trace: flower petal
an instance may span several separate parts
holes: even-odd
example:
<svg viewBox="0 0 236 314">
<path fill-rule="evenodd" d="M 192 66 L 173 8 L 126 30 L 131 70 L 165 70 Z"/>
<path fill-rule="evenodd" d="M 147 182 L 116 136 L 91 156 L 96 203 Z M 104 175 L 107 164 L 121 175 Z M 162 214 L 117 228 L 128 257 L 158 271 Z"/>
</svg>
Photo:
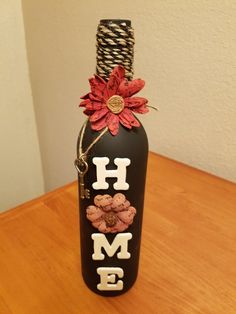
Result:
<svg viewBox="0 0 236 314">
<path fill-rule="evenodd" d="M 104 213 L 103 212 L 100 208 L 93 205 L 89 205 L 91 206 L 88 206 L 86 210 L 87 216 L 87 217 L 91 222 L 95 221 L 100 218 L 101 218 Z"/>
<path fill-rule="evenodd" d="M 88 93 L 80 97 L 80 99 L 88 99 L 89 98 L 89 94 L 91 93 Z"/>
<path fill-rule="evenodd" d="M 132 109 L 133 111 L 133 108 L 139 107 L 147 104 L 148 102 L 148 100 L 142 97 L 127 97 L 129 98 L 125 98 L 125 105 Z"/>
<path fill-rule="evenodd" d="M 103 218 L 100 218 L 92 222 L 92 225 L 96 228 L 98 228 L 101 223 L 103 220 Z"/>
<path fill-rule="evenodd" d="M 91 91 L 94 97 L 99 99 L 102 100 L 107 98 L 106 83 L 102 78 L 97 75 L 95 75 L 95 76 L 89 79 L 90 87 L 91 87 Z M 88 96 L 91 97 L 91 95 Z M 86 94 L 85 96 L 87 96 Z"/>
<path fill-rule="evenodd" d="M 91 123 L 91 128 L 96 131 L 99 131 L 107 126 L 106 120 L 106 116 L 103 116 L 102 118 L 96 121 Z"/>
<path fill-rule="evenodd" d="M 94 112 L 95 111 L 91 110 L 86 109 L 82 112 L 88 116 L 91 116 Z"/>
<path fill-rule="evenodd" d="M 125 75 L 125 71 L 124 67 L 120 66 L 118 66 L 114 68 L 111 74 L 107 83 L 107 86 L 108 98 L 118 93 L 117 92 L 117 91 L 122 80 L 123 80 Z"/>
<path fill-rule="evenodd" d="M 121 193 L 116 193 L 113 197 L 112 205 L 112 209 L 116 212 L 118 212 L 128 208 L 130 206 L 130 202 L 127 200 L 126 199 L 125 195 Z"/>
<path fill-rule="evenodd" d="M 94 199 L 94 204 L 99 207 L 103 209 L 105 211 L 109 211 L 111 210 L 111 206 L 113 201 L 113 199 L 109 194 L 105 194 L 103 195 L 96 195 Z"/>
<path fill-rule="evenodd" d="M 136 213 L 136 209 L 132 206 L 131 206 L 127 209 L 129 210 L 122 211 L 118 213 L 117 212 L 117 217 L 123 222 L 129 225 L 132 224 L 133 220 L 134 217 Z"/>
<path fill-rule="evenodd" d="M 111 231 L 110 231 L 111 233 L 122 232 L 128 228 L 128 225 L 122 221 L 118 218 L 118 220 L 116 224 L 114 225 L 116 226 L 111 227 Z"/>
<path fill-rule="evenodd" d="M 101 102 L 91 101 L 87 103 L 86 108 L 86 109 L 91 110 L 95 110 L 93 111 L 99 110 L 103 108 L 103 104 Z"/>
<path fill-rule="evenodd" d="M 116 135 L 118 133 L 119 127 L 119 117 L 116 115 L 112 113 L 111 113 L 107 115 L 107 125 L 112 135 Z"/>
<path fill-rule="evenodd" d="M 126 210 L 130 205 L 130 203 L 127 199 L 124 203 L 119 206 L 118 206 L 112 209 L 116 212 L 119 212 L 123 210 Z"/>
<path fill-rule="evenodd" d="M 140 125 L 139 121 L 135 118 L 130 109 L 126 108 L 120 113 L 119 117 L 121 122 L 125 127 L 125 123 L 129 129 L 130 127 L 128 126 L 132 126 L 139 127 Z"/>
<path fill-rule="evenodd" d="M 103 117 L 108 113 L 109 109 L 106 107 L 103 108 L 94 112 L 90 118 L 90 122 L 95 122 L 102 118 Z"/>
<path fill-rule="evenodd" d="M 79 106 L 82 107 L 86 107 L 87 110 L 92 110 L 94 111 L 102 109 L 103 105 L 101 102 L 99 102 L 93 101 L 89 99 L 86 99 L 82 101 Z"/>
<path fill-rule="evenodd" d="M 132 127 L 129 121 L 127 119 L 126 121 L 125 115 L 123 115 L 122 111 L 119 115 L 119 119 L 121 124 L 125 127 L 129 129 L 133 128 Z"/>
<path fill-rule="evenodd" d="M 143 114 L 149 112 L 149 107 L 148 109 L 146 105 L 141 106 L 136 108 L 133 108 L 132 111 L 136 113 Z"/>
<path fill-rule="evenodd" d="M 140 122 L 136 119 L 132 113 L 131 113 L 133 117 L 133 119 L 131 123 L 132 126 L 136 127 L 140 127 Z"/>
<path fill-rule="evenodd" d="M 129 107 L 132 111 L 138 113 L 143 114 L 148 112 L 150 110 L 147 107 L 148 100 L 142 97 L 132 97 L 130 98 L 126 98 L 125 101 L 125 106 Z"/>
<path fill-rule="evenodd" d="M 113 70 L 111 74 L 112 75 L 116 76 L 121 83 L 121 80 L 123 80 L 125 76 L 125 68 L 123 66 L 119 65 L 117 66 L 113 69 Z"/>
<path fill-rule="evenodd" d="M 97 96 L 93 95 L 91 92 L 81 97 L 80 98 L 84 100 L 88 100 L 97 102 L 101 102 L 101 99 Z M 83 101 L 82 102 L 83 104 Z"/>
<path fill-rule="evenodd" d="M 125 79 L 120 83 L 117 94 L 125 98 L 127 97 L 131 97 L 132 96 L 138 92 L 144 87 L 145 83 L 145 81 L 141 79 L 136 79 L 130 82 Z"/>
<path fill-rule="evenodd" d="M 106 224 L 104 220 L 105 219 L 101 219 L 101 220 L 97 222 L 94 222 L 91 224 L 101 232 L 104 233 L 109 233 L 111 230 L 111 228 L 106 226 Z"/>
<path fill-rule="evenodd" d="M 81 101 L 79 105 L 81 107 L 86 107 L 87 104 L 91 102 L 90 101 L 89 99 L 84 99 L 86 100 Z"/>
</svg>

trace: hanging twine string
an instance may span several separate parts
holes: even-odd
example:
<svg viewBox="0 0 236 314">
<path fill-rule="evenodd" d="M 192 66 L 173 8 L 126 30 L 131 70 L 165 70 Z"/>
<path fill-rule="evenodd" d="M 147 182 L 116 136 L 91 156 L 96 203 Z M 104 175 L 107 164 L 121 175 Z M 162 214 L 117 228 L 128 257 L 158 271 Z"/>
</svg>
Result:
<svg viewBox="0 0 236 314">
<path fill-rule="evenodd" d="M 123 65 L 126 70 L 126 78 L 131 81 L 133 77 L 133 67 L 134 45 L 134 33 L 133 29 L 127 21 L 105 20 L 101 20 L 97 30 L 97 65 L 96 70 L 97 74 L 105 79 L 107 79 L 115 66 L 119 65 Z"/>
<path fill-rule="evenodd" d="M 80 134 L 79 149 L 79 156 L 86 159 L 86 157 L 88 154 L 88 153 L 92 148 L 99 140 L 108 130 L 108 127 L 105 127 L 102 131 L 92 142 L 85 150 L 83 153 L 82 149 L 82 145 L 85 129 L 88 122 L 88 118 L 84 123 L 81 130 Z"/>
<path fill-rule="evenodd" d="M 87 160 L 87 156 L 89 152 L 92 148 L 100 139 L 108 130 L 108 127 L 104 128 L 102 131 L 83 152 L 82 146 L 85 130 L 86 127 L 88 122 L 88 118 L 84 123 L 81 129 L 79 136 L 79 146 L 78 157 L 75 159 L 74 164 L 77 170 L 80 175 L 84 175 L 87 172 L 88 168 Z"/>
</svg>

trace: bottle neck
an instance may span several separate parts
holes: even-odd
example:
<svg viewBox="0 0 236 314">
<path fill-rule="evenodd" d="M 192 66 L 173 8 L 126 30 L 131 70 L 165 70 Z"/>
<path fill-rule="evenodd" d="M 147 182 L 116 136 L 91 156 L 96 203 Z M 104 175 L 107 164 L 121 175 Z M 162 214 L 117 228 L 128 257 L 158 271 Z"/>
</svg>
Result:
<svg viewBox="0 0 236 314">
<path fill-rule="evenodd" d="M 134 32 L 131 26 L 131 21 L 127 20 L 111 20 L 101 20 L 98 26 L 97 33 L 97 60 L 96 73 L 100 76 L 107 80 L 114 67 L 118 65 L 122 65 L 126 70 L 126 78 L 131 81 L 133 77 L 133 67 L 134 45 Z"/>
</svg>

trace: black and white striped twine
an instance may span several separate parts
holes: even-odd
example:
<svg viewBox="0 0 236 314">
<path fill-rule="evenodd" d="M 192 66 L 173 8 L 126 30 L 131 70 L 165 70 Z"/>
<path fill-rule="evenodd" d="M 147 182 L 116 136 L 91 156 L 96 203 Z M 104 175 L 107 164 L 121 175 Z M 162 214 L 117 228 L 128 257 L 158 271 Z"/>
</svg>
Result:
<svg viewBox="0 0 236 314">
<path fill-rule="evenodd" d="M 123 65 L 126 70 L 126 78 L 131 81 L 133 77 L 133 66 L 134 44 L 134 33 L 133 28 L 126 24 L 125 22 L 121 23 L 117 23 L 111 22 L 112 23 L 104 24 L 100 23 L 98 26 L 97 35 L 97 65 L 96 70 L 97 74 L 105 79 L 107 79 L 115 66 L 119 65 Z"/>
</svg>

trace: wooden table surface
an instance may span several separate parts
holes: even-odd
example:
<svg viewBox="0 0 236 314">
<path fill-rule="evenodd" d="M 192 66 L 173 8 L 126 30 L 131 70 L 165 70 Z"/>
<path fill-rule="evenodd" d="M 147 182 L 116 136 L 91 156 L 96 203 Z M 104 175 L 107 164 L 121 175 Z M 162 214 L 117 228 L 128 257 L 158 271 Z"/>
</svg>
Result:
<svg viewBox="0 0 236 314">
<path fill-rule="evenodd" d="M 236 185 L 166 158 L 150 153 L 149 158 L 140 267 L 138 280 L 132 289 L 120 297 L 106 298 L 95 294 L 86 287 L 81 277 L 79 227 L 77 201 L 77 184 L 73 183 L 52 192 L 0 215 L 0 314 L 51 314 L 132 313 L 183 314 L 187 313 L 236 314 Z"/>
</svg>

